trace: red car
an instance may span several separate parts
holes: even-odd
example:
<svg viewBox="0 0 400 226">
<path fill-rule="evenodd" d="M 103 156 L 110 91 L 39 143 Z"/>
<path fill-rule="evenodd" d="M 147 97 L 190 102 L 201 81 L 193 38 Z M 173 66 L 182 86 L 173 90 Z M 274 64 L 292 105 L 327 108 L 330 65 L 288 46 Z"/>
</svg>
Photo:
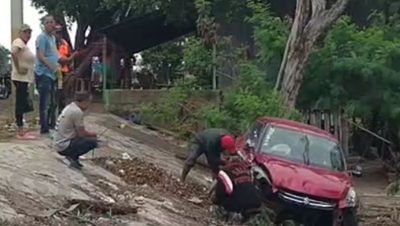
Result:
<svg viewBox="0 0 400 226">
<path fill-rule="evenodd" d="M 272 118 L 259 118 L 247 134 L 237 139 L 239 154 L 245 159 L 253 163 L 257 186 L 261 189 L 266 200 L 277 214 L 277 223 L 282 223 L 289 220 L 308 226 L 353 226 L 358 225 L 356 217 L 357 201 L 356 193 L 352 183 L 352 173 L 347 170 L 344 154 L 337 139 L 330 133 L 309 125 L 289 120 Z"/>
</svg>

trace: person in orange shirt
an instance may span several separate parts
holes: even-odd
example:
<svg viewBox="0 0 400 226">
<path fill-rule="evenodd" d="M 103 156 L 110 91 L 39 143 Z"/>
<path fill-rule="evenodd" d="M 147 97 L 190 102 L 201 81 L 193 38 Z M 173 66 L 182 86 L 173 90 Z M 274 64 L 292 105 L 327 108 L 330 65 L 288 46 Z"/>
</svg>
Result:
<svg viewBox="0 0 400 226">
<path fill-rule="evenodd" d="M 63 92 L 63 88 L 64 84 L 68 82 L 68 76 L 71 76 L 72 68 L 70 63 L 66 64 L 61 65 L 60 71 L 58 73 L 58 98 L 57 96 L 58 102 L 58 107 L 59 115 L 61 112 L 68 103 L 67 102 L 67 95 Z M 77 53 L 76 52 L 72 53 L 72 49 L 68 42 L 63 38 L 62 33 L 62 28 L 64 28 L 60 25 L 56 26 L 55 34 L 57 47 L 60 57 L 61 58 L 67 59 L 68 62 L 72 62 Z"/>
</svg>

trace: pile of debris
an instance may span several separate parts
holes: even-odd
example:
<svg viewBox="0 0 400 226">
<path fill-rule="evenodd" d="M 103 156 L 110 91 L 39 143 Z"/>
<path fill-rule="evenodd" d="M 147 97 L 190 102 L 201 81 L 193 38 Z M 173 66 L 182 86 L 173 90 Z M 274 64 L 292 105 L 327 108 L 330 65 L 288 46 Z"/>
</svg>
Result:
<svg viewBox="0 0 400 226">
<path fill-rule="evenodd" d="M 116 159 L 118 158 L 99 158 L 92 161 L 119 176 L 128 184 L 142 186 L 148 186 L 164 194 L 167 194 L 180 199 L 190 200 L 194 200 L 194 196 L 197 201 L 190 201 L 203 206 L 209 206 L 208 202 L 202 200 L 206 199 L 207 188 L 194 183 L 182 183 L 178 178 L 173 176 L 165 171 L 156 167 L 155 165 L 136 158 Z"/>
</svg>

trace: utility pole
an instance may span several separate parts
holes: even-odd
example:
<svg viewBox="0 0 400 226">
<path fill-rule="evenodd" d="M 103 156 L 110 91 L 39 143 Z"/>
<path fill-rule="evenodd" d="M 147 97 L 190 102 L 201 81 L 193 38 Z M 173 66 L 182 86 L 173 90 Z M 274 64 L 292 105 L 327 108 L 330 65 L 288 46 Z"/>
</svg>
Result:
<svg viewBox="0 0 400 226">
<path fill-rule="evenodd" d="M 11 8 L 11 44 L 19 35 L 19 30 L 21 26 L 23 23 L 23 0 L 10 0 Z M 11 107 L 11 117 L 12 121 L 14 119 L 14 115 L 15 103 L 15 88 L 12 82 L 11 83 L 11 90 L 12 94 L 10 95 Z"/>
</svg>

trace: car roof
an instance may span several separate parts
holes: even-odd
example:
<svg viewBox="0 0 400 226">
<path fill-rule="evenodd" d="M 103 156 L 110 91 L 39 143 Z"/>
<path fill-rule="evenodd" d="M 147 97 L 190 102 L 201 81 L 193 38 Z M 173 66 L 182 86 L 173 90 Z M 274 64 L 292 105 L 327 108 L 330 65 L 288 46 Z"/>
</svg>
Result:
<svg viewBox="0 0 400 226">
<path fill-rule="evenodd" d="M 310 125 L 303 123 L 291 120 L 281 118 L 265 117 L 261 117 L 257 119 L 257 121 L 265 125 L 269 124 L 273 124 L 279 126 L 289 127 L 294 129 L 297 130 L 301 130 L 310 132 L 337 142 L 338 140 L 335 136 L 330 133 L 326 131 Z"/>
</svg>

